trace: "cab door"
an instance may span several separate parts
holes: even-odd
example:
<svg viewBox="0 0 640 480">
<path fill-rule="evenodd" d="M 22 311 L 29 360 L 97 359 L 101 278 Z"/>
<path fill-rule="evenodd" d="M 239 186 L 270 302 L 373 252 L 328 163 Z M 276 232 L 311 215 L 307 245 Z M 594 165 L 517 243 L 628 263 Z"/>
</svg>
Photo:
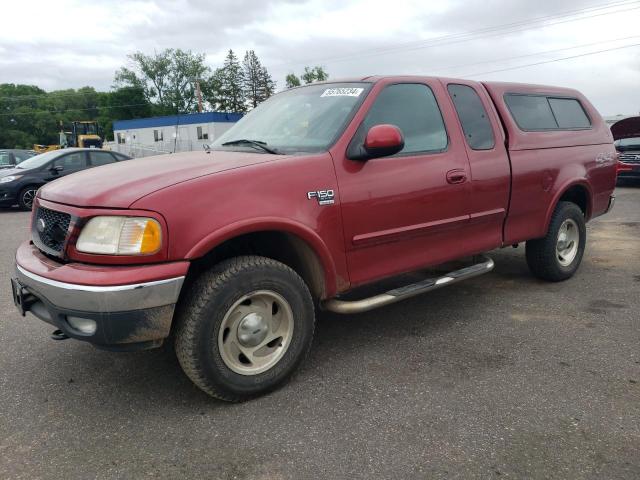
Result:
<svg viewBox="0 0 640 480">
<path fill-rule="evenodd" d="M 470 251 L 467 236 L 471 195 L 469 179 L 470 169 L 459 129 L 448 129 L 454 114 L 444 88 L 437 80 L 423 80 L 404 83 L 381 81 L 375 85 L 361 110 L 366 112 L 363 117 L 359 112 L 354 121 L 361 119 L 351 142 L 363 142 L 369 127 L 380 124 L 393 124 L 402 131 L 405 142 L 403 150 L 392 156 L 371 159 L 364 161 L 348 159 L 348 149 L 336 153 L 341 156 L 335 160 L 343 216 L 345 245 L 351 284 L 355 285 L 426 266 L 441 263 L 464 255 Z"/>
<path fill-rule="evenodd" d="M 443 82 L 453 106 L 464 137 L 464 144 L 471 168 L 470 182 L 471 186 L 470 219 L 469 232 L 473 239 L 476 251 L 487 251 L 501 246 L 503 242 L 503 227 L 507 212 L 510 194 L 511 172 L 509 159 L 505 144 L 505 138 L 493 104 L 481 84 L 460 80 L 453 82 Z"/>
</svg>

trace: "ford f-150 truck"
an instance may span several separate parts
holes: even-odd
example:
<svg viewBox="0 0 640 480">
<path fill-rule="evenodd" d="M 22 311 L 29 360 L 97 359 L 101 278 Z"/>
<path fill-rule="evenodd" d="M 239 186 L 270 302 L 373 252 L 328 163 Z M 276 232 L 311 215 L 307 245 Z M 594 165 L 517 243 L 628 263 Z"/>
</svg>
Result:
<svg viewBox="0 0 640 480">
<path fill-rule="evenodd" d="M 275 388 L 291 376 L 309 351 L 313 338 L 316 307 L 339 313 L 362 312 L 491 271 L 494 262 L 483 253 L 526 241 L 526 259 L 532 274 L 547 281 L 563 281 L 577 271 L 586 245 L 585 222 L 606 212 L 613 206 L 617 156 L 611 133 L 594 107 L 580 92 L 565 88 L 427 77 L 396 76 L 323 83 L 283 91 L 258 106 L 204 151 L 159 156 L 95 168 L 50 183 L 39 190 L 32 211 L 32 239 L 18 247 L 12 290 L 17 308 L 55 326 L 54 338 L 84 340 L 102 348 L 125 350 L 153 348 L 170 338 L 182 368 L 196 385 L 215 398 L 239 402 Z M 428 267 L 437 267 L 440 272 L 381 292 L 379 286 Z M 456 263 L 443 273 L 443 264 Z"/>
</svg>

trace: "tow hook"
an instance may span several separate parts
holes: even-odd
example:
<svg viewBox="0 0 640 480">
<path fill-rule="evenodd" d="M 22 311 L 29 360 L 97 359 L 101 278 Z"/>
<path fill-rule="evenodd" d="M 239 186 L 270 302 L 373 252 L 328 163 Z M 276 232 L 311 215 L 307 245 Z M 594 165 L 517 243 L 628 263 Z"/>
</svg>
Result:
<svg viewBox="0 0 640 480">
<path fill-rule="evenodd" d="M 67 338 L 71 338 L 65 334 L 62 330 L 58 329 L 57 329 L 50 335 L 52 339 L 57 341 L 64 340 L 69 339 Z"/>
</svg>

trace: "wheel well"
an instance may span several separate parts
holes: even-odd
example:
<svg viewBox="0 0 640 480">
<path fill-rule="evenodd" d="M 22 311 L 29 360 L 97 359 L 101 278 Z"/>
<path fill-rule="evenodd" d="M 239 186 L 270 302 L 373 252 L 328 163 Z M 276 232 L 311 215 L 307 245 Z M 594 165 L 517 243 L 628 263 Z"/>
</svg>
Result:
<svg viewBox="0 0 640 480">
<path fill-rule="evenodd" d="M 325 295 L 325 280 L 323 267 L 317 255 L 307 243 L 295 235 L 286 232 L 274 231 L 262 231 L 242 235 L 226 241 L 219 245 L 202 257 L 192 262 L 187 281 L 194 278 L 201 272 L 226 259 L 242 255 L 260 255 L 280 262 L 290 267 L 305 281 L 314 299 L 322 299 Z"/>
<path fill-rule="evenodd" d="M 582 211 L 585 217 L 588 218 L 590 213 L 590 209 L 589 194 L 587 190 L 584 186 L 578 185 L 574 185 L 564 192 L 558 201 L 566 201 L 571 202 L 577 205 Z"/>
</svg>

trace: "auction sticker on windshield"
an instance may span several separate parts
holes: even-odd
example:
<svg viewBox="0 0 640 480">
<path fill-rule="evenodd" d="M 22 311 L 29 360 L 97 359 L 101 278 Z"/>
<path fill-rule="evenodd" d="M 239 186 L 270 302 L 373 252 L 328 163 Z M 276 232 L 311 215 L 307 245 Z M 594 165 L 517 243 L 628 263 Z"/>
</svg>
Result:
<svg viewBox="0 0 640 480">
<path fill-rule="evenodd" d="M 321 97 L 350 96 L 357 97 L 363 92 L 364 88 L 331 88 L 325 90 L 321 95 Z"/>
</svg>

